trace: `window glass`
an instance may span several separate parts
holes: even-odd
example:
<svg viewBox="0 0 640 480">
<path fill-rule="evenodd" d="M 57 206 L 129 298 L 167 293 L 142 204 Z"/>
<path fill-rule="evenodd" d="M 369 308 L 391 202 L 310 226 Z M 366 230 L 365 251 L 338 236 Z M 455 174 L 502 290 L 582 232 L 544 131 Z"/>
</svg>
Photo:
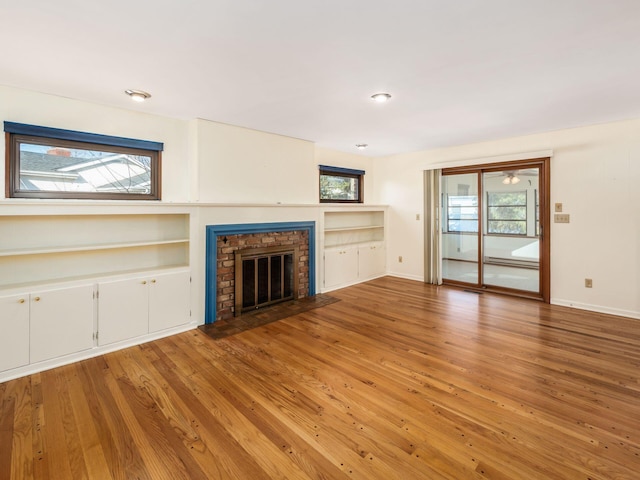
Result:
<svg viewBox="0 0 640 480">
<path fill-rule="evenodd" d="M 487 211 L 488 215 L 487 224 L 487 230 L 489 234 L 527 235 L 527 198 L 526 191 L 518 192 L 487 192 Z"/>
<path fill-rule="evenodd" d="M 160 171 L 160 150 L 133 147 L 126 144 L 161 145 L 156 143 L 90 134 L 16 124 L 4 123 L 9 149 L 7 168 L 8 193 L 10 197 L 41 198 L 132 199 L 160 199 L 159 183 Z M 16 133 L 11 131 L 14 125 L 16 130 L 31 129 L 44 136 Z M 79 140 L 43 135 L 59 133 L 63 137 L 73 136 Z M 108 142 L 112 144 L 95 143 L 95 140 Z M 81 141 L 85 136 L 93 142 Z"/>
<path fill-rule="evenodd" d="M 477 196 L 473 195 L 447 195 L 447 231 L 452 232 L 478 232 L 478 205 Z"/>
<path fill-rule="evenodd" d="M 324 168 L 320 167 L 320 202 L 362 203 L 362 184 L 364 172 L 353 170 L 330 167 Z"/>
<path fill-rule="evenodd" d="M 75 148 L 62 148 L 51 145 L 39 145 L 28 143 L 19 143 L 20 184 L 19 191 L 37 191 L 67 192 L 119 193 L 151 194 L 151 156 Z"/>
</svg>

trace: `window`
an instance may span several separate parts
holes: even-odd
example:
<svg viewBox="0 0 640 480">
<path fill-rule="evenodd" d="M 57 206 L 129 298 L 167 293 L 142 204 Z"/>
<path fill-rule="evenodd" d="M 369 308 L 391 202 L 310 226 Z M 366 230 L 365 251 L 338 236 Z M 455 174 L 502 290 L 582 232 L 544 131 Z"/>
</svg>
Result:
<svg viewBox="0 0 640 480">
<path fill-rule="evenodd" d="M 487 209 L 488 213 L 487 218 L 487 230 L 489 234 L 523 235 L 527 235 L 527 195 L 525 190 L 520 192 L 487 192 Z"/>
<path fill-rule="evenodd" d="M 321 203 L 331 203 L 335 202 L 348 203 L 363 203 L 363 181 L 365 171 L 334 167 L 320 165 L 320 181 L 319 186 Z"/>
<path fill-rule="evenodd" d="M 104 199 L 143 200 L 160 200 L 160 166 L 162 143 L 13 123 L 3 122 L 6 134 L 6 193 L 7 197 L 22 198 Z"/>
<path fill-rule="evenodd" d="M 476 195 L 447 195 L 447 231 L 452 232 L 469 232 L 478 233 L 478 200 Z"/>
</svg>

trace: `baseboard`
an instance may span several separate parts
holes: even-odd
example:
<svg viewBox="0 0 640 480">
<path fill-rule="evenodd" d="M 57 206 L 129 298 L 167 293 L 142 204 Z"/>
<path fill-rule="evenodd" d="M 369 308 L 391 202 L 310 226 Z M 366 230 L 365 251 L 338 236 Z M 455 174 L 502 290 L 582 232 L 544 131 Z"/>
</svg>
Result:
<svg viewBox="0 0 640 480">
<path fill-rule="evenodd" d="M 339 285 L 332 286 L 328 288 L 322 288 L 319 293 L 326 293 L 344 288 L 355 285 L 386 276 L 388 274 L 386 273 L 374 276 L 364 279 L 359 279 L 355 281 Z"/>
<path fill-rule="evenodd" d="M 416 275 L 409 275 L 401 273 L 393 272 L 387 272 L 387 275 L 390 276 L 404 279 L 417 281 L 424 282 L 424 277 Z"/>
<path fill-rule="evenodd" d="M 636 319 L 640 319 L 640 312 L 626 310 L 589 304 L 585 304 L 562 299 L 552 298 L 550 302 L 551 304 L 600 313 L 626 317 Z"/>
<path fill-rule="evenodd" d="M 197 328 L 197 323 L 189 323 L 187 324 L 148 334 L 103 346 L 97 346 L 93 348 L 51 359 L 0 372 L 0 383 L 73 363 L 126 348 L 191 330 Z"/>
</svg>

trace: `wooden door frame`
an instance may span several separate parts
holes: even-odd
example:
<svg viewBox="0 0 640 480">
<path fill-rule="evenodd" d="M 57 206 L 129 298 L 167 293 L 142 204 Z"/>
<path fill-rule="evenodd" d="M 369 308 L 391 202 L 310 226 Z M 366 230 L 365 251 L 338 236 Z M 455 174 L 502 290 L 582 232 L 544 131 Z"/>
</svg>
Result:
<svg viewBox="0 0 640 480">
<path fill-rule="evenodd" d="M 493 170 L 512 170 L 528 168 L 539 168 L 540 175 L 539 180 L 539 187 L 540 237 L 540 262 L 539 266 L 540 286 L 540 292 L 529 294 L 524 291 L 500 287 L 470 287 L 460 282 L 449 282 L 453 285 L 458 285 L 483 291 L 492 291 L 542 300 L 546 303 L 550 303 L 550 231 L 551 219 L 550 196 L 550 157 L 541 157 L 521 160 L 446 168 L 442 169 L 442 175 L 466 174 L 473 173 L 478 174 L 478 194 L 479 200 L 478 217 L 479 225 L 483 224 L 483 209 L 484 201 L 483 194 L 482 173 Z M 478 285 L 482 284 L 482 262 L 480 257 L 483 251 L 482 240 L 482 229 L 479 227 L 478 242 Z"/>
</svg>

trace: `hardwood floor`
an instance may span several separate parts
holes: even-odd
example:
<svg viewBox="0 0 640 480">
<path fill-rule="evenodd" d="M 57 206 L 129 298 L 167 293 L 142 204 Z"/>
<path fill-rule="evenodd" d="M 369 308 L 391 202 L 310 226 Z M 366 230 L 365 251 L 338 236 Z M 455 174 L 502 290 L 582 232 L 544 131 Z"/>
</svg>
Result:
<svg viewBox="0 0 640 480">
<path fill-rule="evenodd" d="M 221 339 L 213 339 L 196 330 L 38 374 L 0 384 L 0 479 L 367 479 L 638 479 L 640 470 L 640 321 L 545 305 L 538 302 L 462 291 L 388 277 L 330 293 L 340 301 Z"/>
</svg>

